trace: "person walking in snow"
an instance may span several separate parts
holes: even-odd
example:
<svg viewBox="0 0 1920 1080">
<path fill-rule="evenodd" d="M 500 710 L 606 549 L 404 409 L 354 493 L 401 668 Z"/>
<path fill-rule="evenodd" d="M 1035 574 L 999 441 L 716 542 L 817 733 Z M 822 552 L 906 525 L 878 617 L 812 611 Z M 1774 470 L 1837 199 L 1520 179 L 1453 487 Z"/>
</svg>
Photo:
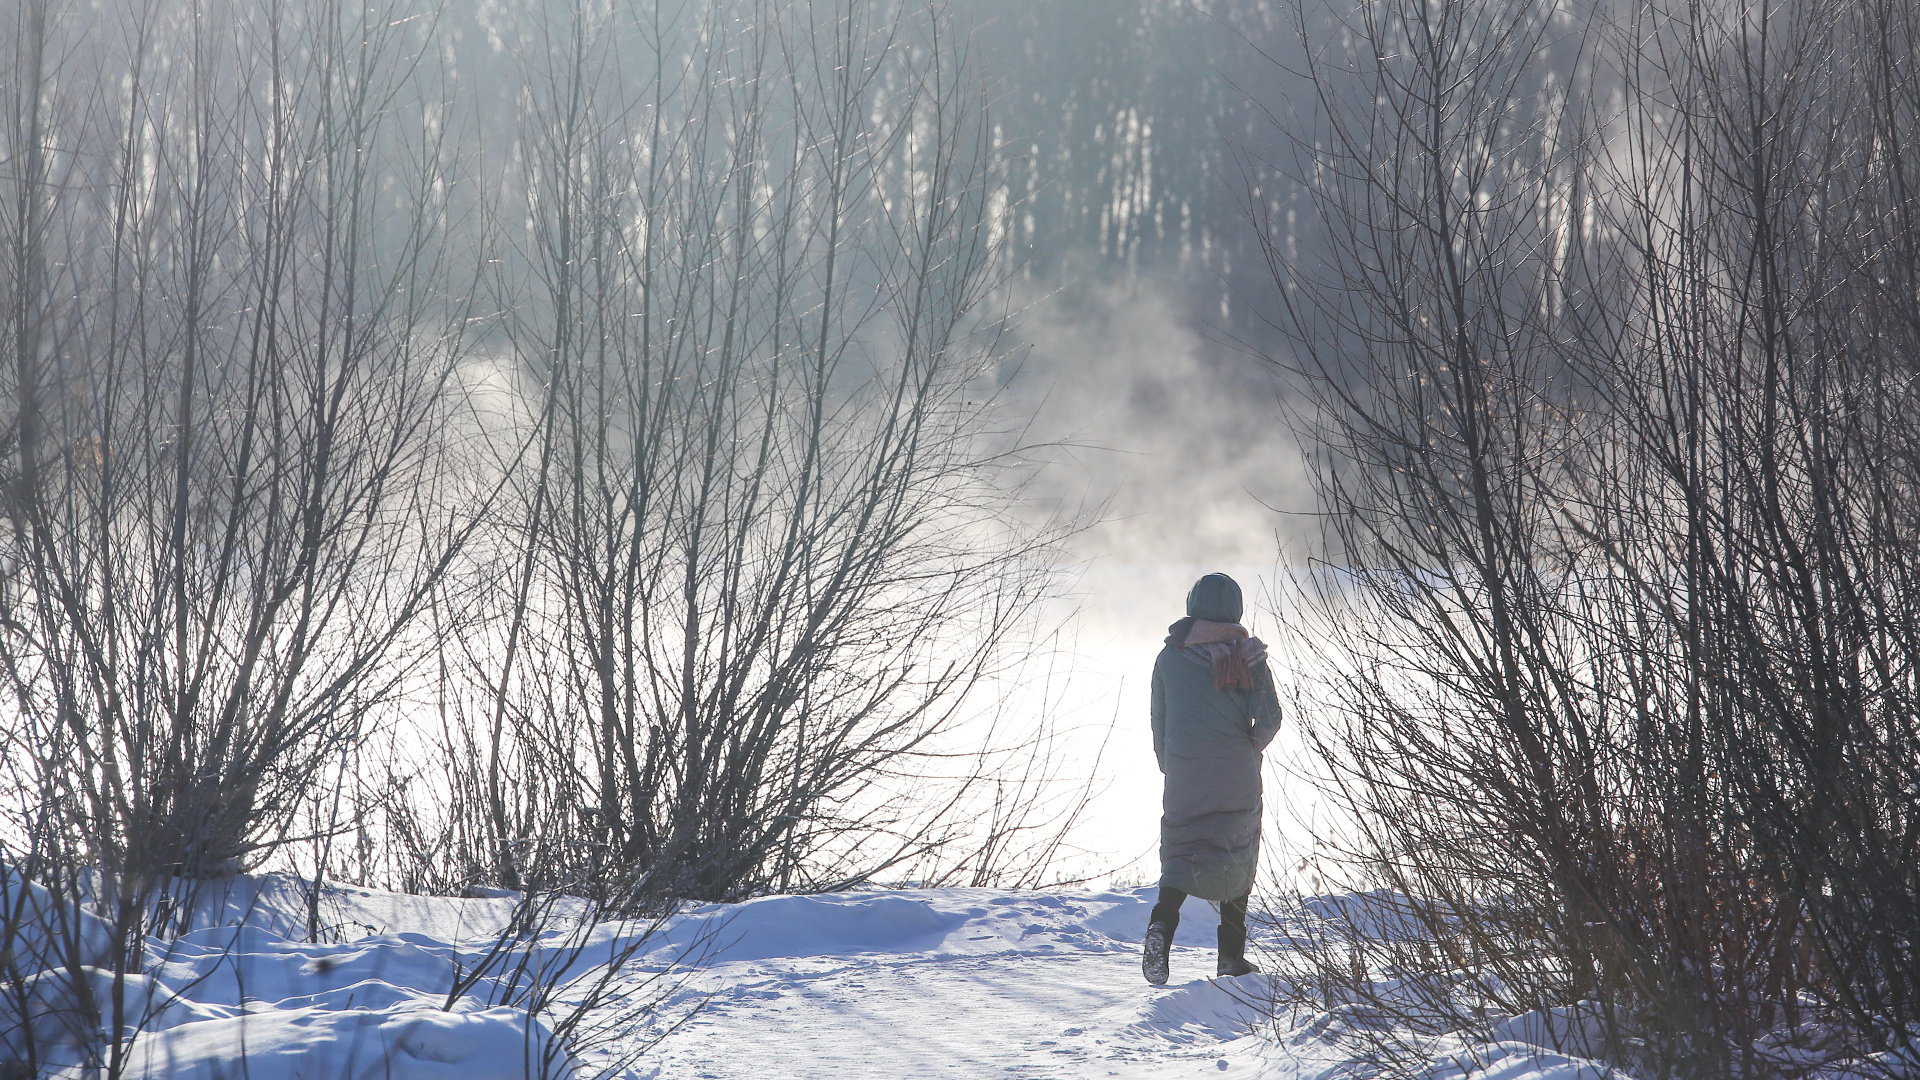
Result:
<svg viewBox="0 0 1920 1080">
<path fill-rule="evenodd" d="M 1245 958 L 1247 906 L 1256 870 L 1262 818 L 1261 754 L 1279 730 L 1281 715 L 1265 646 L 1240 624 L 1243 608 L 1240 586 L 1225 574 L 1213 573 L 1195 582 L 1186 599 L 1186 617 L 1172 624 L 1152 672 L 1151 713 L 1153 745 L 1164 780 L 1159 893 L 1144 940 L 1143 971 L 1149 984 L 1163 985 L 1169 977 L 1169 953 L 1184 901 L 1190 894 L 1219 904 L 1217 975 L 1237 976 L 1259 970 Z"/>
</svg>

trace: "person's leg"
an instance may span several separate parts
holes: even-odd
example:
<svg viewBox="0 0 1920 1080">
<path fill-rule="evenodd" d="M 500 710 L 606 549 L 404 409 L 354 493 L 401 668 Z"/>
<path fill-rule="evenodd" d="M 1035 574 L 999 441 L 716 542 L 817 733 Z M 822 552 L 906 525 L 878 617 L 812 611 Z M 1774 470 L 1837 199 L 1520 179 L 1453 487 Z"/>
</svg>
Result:
<svg viewBox="0 0 1920 1080">
<path fill-rule="evenodd" d="M 1234 928 L 1244 933 L 1248 906 L 1250 901 L 1250 893 L 1223 903 L 1220 909 L 1222 926 Z"/>
<path fill-rule="evenodd" d="M 1223 903 L 1220 908 L 1221 920 L 1217 935 L 1218 952 L 1217 974 L 1225 976 L 1238 976 L 1260 970 L 1245 959 L 1246 921 L 1250 893 Z"/>
<path fill-rule="evenodd" d="M 1180 910 L 1188 894 L 1177 888 L 1162 884 L 1159 888 L 1157 900 L 1149 919 L 1150 925 L 1165 925 L 1170 941 L 1180 921 Z"/>
<path fill-rule="evenodd" d="M 1179 920 L 1179 910 L 1187 895 L 1184 891 L 1163 884 L 1151 913 L 1148 927 L 1143 939 L 1143 975 L 1150 984 L 1161 985 L 1168 980 L 1170 968 L 1170 948 Z"/>
</svg>

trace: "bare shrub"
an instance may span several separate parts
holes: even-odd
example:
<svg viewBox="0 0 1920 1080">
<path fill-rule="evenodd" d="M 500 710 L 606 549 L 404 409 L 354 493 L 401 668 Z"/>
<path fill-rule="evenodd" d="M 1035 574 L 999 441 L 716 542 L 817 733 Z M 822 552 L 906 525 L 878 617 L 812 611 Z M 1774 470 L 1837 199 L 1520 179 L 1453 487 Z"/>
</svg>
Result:
<svg viewBox="0 0 1920 1080">
<path fill-rule="evenodd" d="M 1912 12 L 1884 4 L 1681 5 L 1566 11 L 1548 4 L 1369 4 L 1346 23 L 1353 45 L 1314 65 L 1316 128 L 1298 138 L 1300 169 L 1334 238 L 1321 264 L 1273 261 L 1315 407 L 1301 416 L 1319 440 L 1338 584 L 1321 595 L 1349 650 L 1317 737 L 1356 825 L 1353 872 L 1386 890 L 1355 902 L 1368 914 L 1413 921 L 1419 934 L 1385 938 L 1329 922 L 1319 983 L 1428 1034 L 1489 1030 L 1487 1018 L 1561 1009 L 1558 1030 L 1575 1048 L 1657 1076 L 1775 1076 L 1904 1046 L 1914 1018 L 1908 943 L 1915 899 L 1912 567 L 1913 485 L 1914 226 Z M 1406 1067 L 1435 1043 L 1376 1039 L 1380 1061 Z"/>
<path fill-rule="evenodd" d="M 446 656 L 444 744 L 451 876 L 516 887 L 554 880 L 623 880 L 644 895 L 720 899 L 848 885 L 920 861 L 944 843 L 936 775 L 966 791 L 976 753 L 941 742 L 988 681 L 1004 674 L 1011 636 L 1030 629 L 1051 582 L 1050 529 L 1030 529 L 1008 511 L 1030 466 L 995 406 L 1000 326 L 992 308 L 1003 214 L 987 169 L 996 148 L 945 15 L 885 5 L 766 3 L 599 9 L 532 7 L 517 25 L 520 125 L 499 216 L 511 248 L 500 264 L 508 429 L 533 449 L 512 479 L 517 501 L 490 545 L 495 616 Z"/>
<path fill-rule="evenodd" d="M 396 651 L 462 536 L 434 481 L 443 386 L 462 345 L 467 304 L 449 284 L 453 175 L 444 131 L 394 115 L 417 100 L 407 78 L 421 40 L 390 12 L 241 5 L 204 19 L 172 7 L 61 14 L 39 1 L 22 6 L 42 30 L 10 88 L 6 300 L 6 575 L 0 585 L 0 656 L 13 691 L 8 756 L 35 775 L 57 812 L 33 825 L 65 854 L 116 873 L 210 875 L 233 872 L 277 840 L 300 791 L 396 687 Z"/>
<path fill-rule="evenodd" d="M 447 384 L 467 342 L 473 289 L 460 281 L 465 196 L 451 130 L 420 66 L 432 23 L 395 8 L 289 3 L 80 5 L 24 0 L 7 8 L 0 80 L 0 321 L 0 663 L 8 693 L 0 740 L 9 867 L 47 910 L 7 913 L 7 934 L 53 925 L 98 926 L 108 946 L 70 934 L 63 948 L 5 955 L 16 1017 L 32 1014 L 34 989 L 58 982 L 87 1039 L 85 1064 L 117 1076 L 130 1040 L 165 1003 L 143 990 L 148 945 L 184 928 L 199 885 L 257 864 L 290 841 L 303 796 L 395 698 L 421 643 L 412 633 L 476 513 L 443 483 L 444 423 L 458 405 Z M 39 1058 L 30 1038 L 10 1049 L 31 1064 Z"/>
</svg>

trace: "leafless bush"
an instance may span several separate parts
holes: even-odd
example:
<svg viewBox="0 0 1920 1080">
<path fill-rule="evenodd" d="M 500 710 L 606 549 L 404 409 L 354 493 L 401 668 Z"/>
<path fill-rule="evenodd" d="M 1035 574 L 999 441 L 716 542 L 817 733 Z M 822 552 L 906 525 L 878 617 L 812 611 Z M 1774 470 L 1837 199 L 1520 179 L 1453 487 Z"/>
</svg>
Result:
<svg viewBox="0 0 1920 1080">
<path fill-rule="evenodd" d="M 396 687 L 404 641 L 462 536 L 435 477 L 446 381 L 463 344 L 468 304 L 449 281 L 460 241 L 448 233 L 458 208 L 447 136 L 409 81 L 421 42 L 408 21 L 381 10 L 239 5 L 205 17 L 168 5 L 81 13 L 33 0 L 17 9 L 30 32 L 15 39 L 8 100 L 6 334 L 6 575 L 0 585 L 0 656 L 13 691 L 7 760 L 41 786 L 55 813 L 37 822 L 72 859 L 131 875 L 228 873 L 280 840 L 297 795 Z"/>
<path fill-rule="evenodd" d="M 9 865 L 52 909 L 5 920 L 8 934 L 50 919 L 98 927 L 108 942 L 5 957 L 6 979 L 26 1017 L 35 987 L 54 979 L 84 1014 L 83 1030 L 110 1033 L 95 1065 L 115 1076 L 153 1001 L 141 995 L 147 936 L 181 930 L 198 885 L 258 863 L 289 841 L 304 795 L 396 695 L 420 643 L 412 633 L 476 513 L 443 482 L 449 379 L 467 342 L 472 288 L 462 284 L 464 196 L 450 124 L 419 66 L 432 23 L 389 8 L 290 3 L 79 5 L 23 0 L 8 7 L 0 87 L 0 297 L 6 334 L 0 337 L 0 666 L 9 692 L 0 742 Z"/>
<path fill-rule="evenodd" d="M 683 985 L 688 967 L 642 963 L 649 951 L 661 946 L 671 911 L 644 920 L 625 920 L 602 904 L 556 892 L 516 895 L 510 917 L 495 935 L 470 957 L 458 955 L 443 1008 L 452 1010 L 462 999 L 517 1009 L 552 1036 L 535 1046 L 540 1058 L 528 1064 L 537 1077 L 627 1076 L 632 1065 L 696 1012 L 699 1006 L 662 1013 L 662 1005 Z M 714 943 L 707 937 L 676 941 L 678 961 L 698 961 Z"/>
<path fill-rule="evenodd" d="M 1485 1015 L 1570 1009 L 1562 1028 L 1586 1051 L 1659 1076 L 1795 1075 L 1819 1063 L 1904 1046 L 1915 1018 L 1911 962 L 1916 887 L 1912 576 L 1914 428 L 1915 265 L 1913 12 L 1894 4 L 1661 5 L 1569 11 L 1548 4 L 1366 4 L 1348 24 L 1353 46 L 1316 62 L 1316 128 L 1300 139 L 1302 171 L 1335 238 L 1322 265 L 1273 264 L 1292 317 L 1299 371 L 1313 381 L 1331 544 L 1345 579 L 1321 598 L 1348 629 L 1334 704 L 1346 720 L 1320 726 L 1321 748 L 1358 823 L 1353 855 L 1381 910 L 1422 928 L 1403 940 L 1335 930 L 1318 973 L 1360 1001 L 1433 1031 L 1485 1029 Z M 1379 1044 L 1382 1061 L 1405 1064 L 1425 1046 Z"/>
<path fill-rule="evenodd" d="M 445 726 L 450 876 L 516 887 L 555 880 L 628 880 L 645 895 L 717 899 L 851 884 L 925 858 L 946 825 L 928 817 L 931 752 L 1005 663 L 1011 635 L 1029 629 L 1051 582 L 1050 537 L 1005 513 L 1028 467 L 994 405 L 1000 324 L 992 309 L 1004 210 L 987 168 L 995 148 L 945 15 L 878 4 L 658 4 L 636 8 L 531 7 L 516 25 L 519 128 L 499 215 L 511 244 L 495 284 L 506 311 L 500 425 L 533 448 L 512 481 L 517 501 L 489 545 L 496 616 L 444 657 Z"/>
</svg>

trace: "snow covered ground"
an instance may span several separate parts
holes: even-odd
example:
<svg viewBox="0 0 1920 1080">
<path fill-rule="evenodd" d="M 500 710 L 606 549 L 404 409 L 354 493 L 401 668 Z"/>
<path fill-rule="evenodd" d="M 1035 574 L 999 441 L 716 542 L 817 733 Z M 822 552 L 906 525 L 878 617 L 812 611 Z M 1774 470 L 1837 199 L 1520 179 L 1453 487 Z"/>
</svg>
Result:
<svg viewBox="0 0 1920 1080">
<path fill-rule="evenodd" d="M 1169 986 L 1152 988 L 1140 976 L 1138 941 L 1149 903 L 1144 893 L 1017 893 L 956 889 L 921 892 L 768 898 L 695 917 L 729 920 L 718 936 L 724 945 L 681 994 L 710 993 L 705 1008 L 649 1060 L 657 1076 L 723 1080 L 776 1077 L 1052 1077 L 1289 1076 L 1322 1071 L 1321 1058 L 1279 1052 L 1249 1030 L 1261 1016 L 1267 991 L 1261 976 L 1211 980 L 1213 915 L 1201 902 L 1182 925 Z"/>
<path fill-rule="evenodd" d="M 1266 976 L 1212 979 L 1214 915 L 1205 904 L 1191 900 L 1174 951 L 1172 982 L 1153 988 L 1141 979 L 1137 949 L 1152 892 L 1023 892 L 959 889 L 780 897 L 690 909 L 663 925 L 578 927 L 554 917 L 530 954 L 492 951 L 515 908 L 512 898 L 422 898 L 351 889 L 328 890 L 316 909 L 290 878 L 244 879 L 202 912 L 214 925 L 192 932 L 155 955 L 150 980 L 131 984 L 129 998 L 149 1029 L 132 1041 L 129 1076 L 198 1079 L 489 1080 L 566 1071 L 548 1027 L 563 1021 L 567 995 L 530 1021 L 524 991 L 532 966 L 564 964 L 577 992 L 605 957 L 632 945 L 622 983 L 656 1006 L 639 1026 L 609 1028 L 579 1064 L 578 1076 L 618 1064 L 617 1075 L 677 1080 L 1162 1077 L 1329 1080 L 1365 1075 L 1327 1035 L 1338 1027 L 1323 1016 L 1268 1020 Z M 1602 1080 L 1603 1069 L 1528 1045 L 1520 1024 L 1514 1042 L 1458 1048 L 1475 1076 L 1498 1080 Z M 1428 1071 L 1433 1080 L 1458 1080 L 1470 1070 L 1443 1057 Z M 316 910 L 333 944 L 305 941 Z M 622 1015 L 618 994 L 594 1015 Z M 48 1015 L 42 1045 L 62 1038 Z"/>
</svg>

